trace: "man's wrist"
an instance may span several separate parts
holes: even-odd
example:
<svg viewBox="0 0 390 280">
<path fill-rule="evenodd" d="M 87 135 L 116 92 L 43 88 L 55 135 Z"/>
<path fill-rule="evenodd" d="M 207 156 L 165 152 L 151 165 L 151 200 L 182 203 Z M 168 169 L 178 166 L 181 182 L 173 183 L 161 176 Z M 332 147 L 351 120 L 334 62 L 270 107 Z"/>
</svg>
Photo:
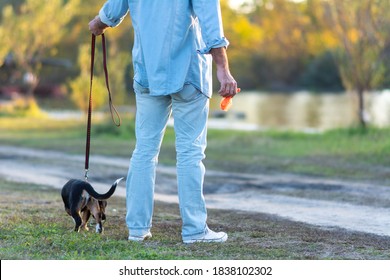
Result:
<svg viewBox="0 0 390 280">
<path fill-rule="evenodd" d="M 97 24 L 98 28 L 103 29 L 107 28 L 108 26 L 108 25 L 102 22 L 99 16 L 96 16 L 95 19 L 97 22 Z"/>
</svg>

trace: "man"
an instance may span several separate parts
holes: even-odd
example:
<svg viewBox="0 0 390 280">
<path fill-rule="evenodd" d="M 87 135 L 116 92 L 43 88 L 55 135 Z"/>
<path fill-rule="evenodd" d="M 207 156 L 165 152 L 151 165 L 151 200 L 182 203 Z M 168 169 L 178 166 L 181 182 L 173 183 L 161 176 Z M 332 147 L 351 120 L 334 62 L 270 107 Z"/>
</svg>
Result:
<svg viewBox="0 0 390 280">
<path fill-rule="evenodd" d="M 101 9 L 98 16 L 89 23 L 89 30 L 96 35 L 100 35 L 109 27 L 114 27 L 120 24 L 129 11 L 134 29 L 134 44 L 132 54 L 134 70 L 134 89 L 136 96 L 136 146 L 131 158 L 126 185 L 127 191 L 127 209 L 126 222 L 129 229 L 129 240 L 141 241 L 151 237 L 154 189 L 157 163 L 161 144 L 169 116 L 173 114 L 176 137 L 178 194 L 182 221 L 182 238 L 184 243 L 205 242 L 223 242 L 227 240 L 227 234 L 223 232 L 215 232 L 209 229 L 206 222 L 207 214 L 203 192 L 203 184 L 205 169 L 202 161 L 205 157 L 207 122 L 209 107 L 209 99 L 212 94 L 211 75 L 211 65 L 213 59 L 217 68 L 217 77 L 221 84 L 219 94 L 224 97 L 236 95 L 237 85 L 229 70 L 226 48 L 229 44 L 223 33 L 219 0 L 108 0 Z"/>
</svg>

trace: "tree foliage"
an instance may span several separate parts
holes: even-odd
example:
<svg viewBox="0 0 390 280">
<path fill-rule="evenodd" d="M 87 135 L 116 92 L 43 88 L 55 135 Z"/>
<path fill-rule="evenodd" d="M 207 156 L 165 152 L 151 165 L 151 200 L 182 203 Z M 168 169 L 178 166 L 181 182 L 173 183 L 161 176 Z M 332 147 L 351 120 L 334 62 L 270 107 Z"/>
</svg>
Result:
<svg viewBox="0 0 390 280">
<path fill-rule="evenodd" d="M 232 9 L 226 0 L 221 0 L 225 34 L 231 43 L 228 49 L 231 71 L 238 81 L 240 87 L 246 89 L 291 90 L 303 88 L 317 90 L 364 89 L 363 90 L 382 88 L 390 83 L 390 14 L 390 0 L 308 0 L 299 2 L 286 0 L 249 0 L 243 9 Z M 42 68 L 42 59 L 49 57 L 65 58 L 72 62 L 74 66 L 68 69 L 63 69 L 56 76 L 51 69 L 44 71 L 45 78 L 57 83 L 69 85 L 74 99 L 80 108 L 84 108 L 83 101 L 89 82 L 88 72 L 89 62 L 85 62 L 89 54 L 90 33 L 88 29 L 88 23 L 98 12 L 104 1 L 88 0 L 3 0 L 0 4 L 0 35 L 4 44 L 0 44 L 0 66 L 11 52 L 21 72 L 33 72 L 38 78 Z M 123 102 L 131 89 L 132 78 L 131 49 L 133 42 L 131 22 L 128 17 L 119 27 L 107 30 L 110 82 L 115 101 Z M 101 60 L 98 56 L 96 67 L 96 90 L 99 91 L 99 83 L 103 84 Z"/>
<path fill-rule="evenodd" d="M 389 39 L 388 26 L 390 26 L 390 2 L 387 0 L 363 0 L 359 1 L 347 0 L 340 1 L 334 0 L 324 1 L 324 10 L 328 11 L 328 17 L 323 19 L 328 28 L 332 28 L 335 37 L 339 42 L 340 48 L 335 51 L 337 61 L 343 83 L 346 89 L 356 91 L 358 95 L 359 110 L 358 113 L 360 122 L 363 126 L 366 124 L 364 100 L 364 92 L 378 87 L 384 82 L 386 70 L 386 66 L 384 57 L 385 53 L 386 43 Z"/>
<path fill-rule="evenodd" d="M 16 64 L 26 73 L 34 77 L 30 81 L 32 89 L 37 85 L 39 74 L 44 56 L 56 56 L 56 48 L 60 43 L 67 31 L 66 27 L 79 7 L 80 0 L 27 0 L 19 5 L 6 5 L 2 11 L 2 23 L 0 26 L 0 35 L 4 43 L 0 45 L 0 63 L 4 61 L 7 55 L 11 55 Z"/>
<path fill-rule="evenodd" d="M 91 35 L 88 29 L 88 22 L 95 17 L 104 1 L 88 0 L 83 0 L 81 4 L 80 9 L 70 24 L 70 32 L 61 48 L 61 52 L 72 60 L 77 60 L 76 66 L 73 73 L 69 73 L 68 78 L 64 81 L 70 86 L 72 101 L 80 108 L 85 110 L 88 100 L 86 96 L 89 88 L 89 60 L 90 51 L 89 47 Z M 115 104 L 128 102 L 128 97 L 131 90 L 132 81 L 131 60 L 131 49 L 133 41 L 133 36 L 130 19 L 128 17 L 119 28 L 114 28 L 107 31 L 107 54 L 110 88 L 112 92 Z M 93 100 L 95 109 L 107 105 L 107 91 L 105 87 L 104 75 L 102 65 L 102 51 L 100 45 L 100 38 L 97 38 L 96 44 L 97 46 L 95 64 Z M 80 46 L 76 51 L 73 47 L 75 43 Z"/>
</svg>

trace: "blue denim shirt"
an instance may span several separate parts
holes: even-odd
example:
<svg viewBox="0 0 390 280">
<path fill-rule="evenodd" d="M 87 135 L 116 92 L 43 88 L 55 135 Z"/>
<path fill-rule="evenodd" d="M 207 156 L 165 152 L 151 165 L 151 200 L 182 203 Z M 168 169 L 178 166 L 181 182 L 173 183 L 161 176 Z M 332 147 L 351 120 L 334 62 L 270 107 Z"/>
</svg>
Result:
<svg viewBox="0 0 390 280">
<path fill-rule="evenodd" d="M 211 48 L 227 47 L 229 43 L 224 36 L 221 15 L 219 0 L 108 0 L 99 12 L 101 21 L 111 27 L 119 25 L 129 11 L 134 29 L 134 42 L 132 57 L 135 75 L 134 80 L 144 88 L 148 88 L 151 95 L 167 95 L 180 91 L 185 84 L 191 84 L 208 97 L 212 96 L 212 57 L 208 54 Z"/>
</svg>

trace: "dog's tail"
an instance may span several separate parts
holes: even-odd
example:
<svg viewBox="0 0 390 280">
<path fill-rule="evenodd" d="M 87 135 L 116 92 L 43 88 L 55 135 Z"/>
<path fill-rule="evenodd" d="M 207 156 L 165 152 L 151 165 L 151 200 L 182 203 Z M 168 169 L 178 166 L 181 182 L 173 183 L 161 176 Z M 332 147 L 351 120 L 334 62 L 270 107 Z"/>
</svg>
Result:
<svg viewBox="0 0 390 280">
<path fill-rule="evenodd" d="M 113 184 L 107 193 L 103 194 L 100 194 L 96 192 L 90 184 L 86 184 L 85 189 L 88 193 L 89 195 L 98 200 L 106 200 L 110 198 L 114 193 L 118 184 L 123 178 L 124 177 L 117 179 Z"/>
</svg>

